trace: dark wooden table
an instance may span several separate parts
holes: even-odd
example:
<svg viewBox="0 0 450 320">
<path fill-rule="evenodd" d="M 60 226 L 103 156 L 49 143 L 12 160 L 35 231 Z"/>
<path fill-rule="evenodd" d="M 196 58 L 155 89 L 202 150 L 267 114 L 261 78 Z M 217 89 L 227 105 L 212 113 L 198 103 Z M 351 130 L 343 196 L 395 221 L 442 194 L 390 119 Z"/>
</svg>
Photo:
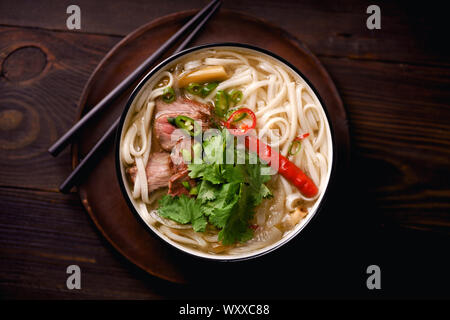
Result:
<svg viewBox="0 0 450 320">
<path fill-rule="evenodd" d="M 377 1 L 381 9 L 381 30 L 368 30 L 366 25 L 368 1 L 224 1 L 224 8 L 244 12 L 277 24 L 307 44 L 329 71 L 343 99 L 348 115 L 352 143 L 350 168 L 341 187 L 346 191 L 333 204 L 335 215 L 328 224 L 331 249 L 313 246 L 308 252 L 317 263 L 308 267 L 309 276 L 295 269 L 296 276 L 305 278 L 304 286 L 290 288 L 285 277 L 280 282 L 268 272 L 270 280 L 250 278 L 239 295 L 234 288 L 244 287 L 242 282 L 231 283 L 218 293 L 208 293 L 209 297 L 449 297 L 450 180 L 450 61 L 445 11 L 437 5 L 424 7 L 407 2 Z M 66 9 L 73 1 L 2 1 L 0 5 L 0 298 L 138 299 L 200 297 L 207 293 L 195 285 L 177 285 L 147 275 L 118 254 L 99 233 L 85 212 L 76 192 L 66 195 L 58 193 L 57 186 L 71 171 L 71 150 L 66 150 L 57 158 L 52 158 L 45 150 L 72 125 L 76 114 L 77 103 L 88 77 L 105 54 L 128 33 L 148 21 L 177 11 L 202 7 L 206 0 L 160 1 L 94 1 L 76 0 L 81 9 L 81 30 L 68 31 Z M 380 265 L 382 273 L 382 290 L 370 292 L 366 287 L 366 267 L 372 264 Z M 66 268 L 73 264 L 79 265 L 82 271 L 82 290 L 68 290 Z"/>
</svg>

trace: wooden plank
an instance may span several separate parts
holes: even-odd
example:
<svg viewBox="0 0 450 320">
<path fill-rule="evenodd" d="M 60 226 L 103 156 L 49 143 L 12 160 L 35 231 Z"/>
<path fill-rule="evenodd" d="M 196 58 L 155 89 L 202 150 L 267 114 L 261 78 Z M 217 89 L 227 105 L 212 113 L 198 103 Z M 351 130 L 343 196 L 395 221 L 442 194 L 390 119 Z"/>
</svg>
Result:
<svg viewBox="0 0 450 320">
<path fill-rule="evenodd" d="M 56 32 L 49 31 L 2 27 L 0 31 L 0 70 L 2 75 L 0 79 L 0 167 L 0 185 L 15 186 L 56 190 L 62 179 L 70 173 L 70 147 L 57 158 L 51 157 L 46 151 L 49 146 L 71 126 L 75 118 L 78 99 L 87 80 L 94 68 L 104 55 L 120 38 L 114 37 Z"/>
<path fill-rule="evenodd" d="M 448 215 L 450 207 L 450 189 L 446 183 L 450 178 L 450 109 L 448 105 L 450 98 L 450 70 L 444 68 L 424 67 L 374 62 L 370 63 L 345 59 L 322 58 L 322 60 L 336 81 L 348 112 L 353 145 L 352 175 L 355 180 L 355 185 L 362 187 L 369 203 L 361 204 L 375 211 L 380 223 L 419 229 L 450 233 L 450 219 Z"/>
<path fill-rule="evenodd" d="M 214 265 L 222 282 L 218 283 L 218 290 L 209 291 L 204 289 L 210 284 L 211 278 L 199 279 L 199 283 L 182 286 L 159 280 L 143 273 L 114 251 L 95 229 L 82 208 L 76 195 L 61 195 L 57 193 L 0 188 L 0 293 L 10 299 L 110 299 L 209 298 L 270 298 L 355 297 L 369 297 L 370 293 L 365 288 L 364 270 L 369 264 L 376 263 L 382 266 L 385 297 L 398 292 L 413 296 L 421 296 L 425 290 L 432 290 L 433 296 L 445 291 L 449 276 L 441 277 L 448 268 L 448 262 L 441 253 L 445 250 L 445 238 L 417 232 L 384 234 L 376 238 L 368 237 L 376 235 L 360 224 L 362 219 L 369 224 L 366 217 L 352 213 L 352 217 L 337 218 L 341 211 L 337 211 L 332 224 L 314 221 L 315 229 L 307 228 L 300 239 L 304 243 L 299 258 L 290 262 L 303 270 L 300 275 L 282 271 L 284 267 L 277 267 L 280 256 L 270 255 L 246 264 Z M 68 290 L 66 286 L 66 267 L 73 264 L 81 267 L 81 290 Z M 264 281 L 255 281 L 245 285 L 250 277 L 264 278 L 268 272 L 275 274 Z M 415 279 L 413 288 L 407 291 L 411 278 Z M 261 263 L 274 269 L 260 269 Z M 308 273 L 309 277 L 300 276 Z"/>
<path fill-rule="evenodd" d="M 242 1 L 224 1 L 223 8 L 250 14 L 280 26 L 306 43 L 318 55 L 334 56 L 370 60 L 400 61 L 424 64 L 450 64 L 448 46 L 442 45 L 442 39 L 446 39 L 445 10 L 435 10 L 435 6 L 425 6 L 409 2 L 381 0 L 376 3 L 381 8 L 382 20 L 382 30 L 368 30 L 366 26 L 367 8 L 373 2 L 352 0 L 342 1 L 274 1 L 244 0 Z M 141 25 L 160 17 L 174 12 L 203 7 L 207 0 L 171 1 L 159 1 L 155 2 L 118 0 L 113 2 L 105 0 L 94 1 L 82 0 L 77 2 L 82 11 L 82 23 L 81 32 L 124 36 Z M 66 25 L 66 7 L 73 3 L 67 0 L 61 1 L 44 1 L 38 6 L 27 0 L 16 0 L 13 6 L 5 2 L 0 3 L 0 24 L 7 25 L 44 28 L 54 30 L 68 31 Z"/>
<path fill-rule="evenodd" d="M 367 294 L 360 277 L 368 263 L 380 263 L 384 271 L 385 295 L 397 290 L 403 295 L 446 294 L 448 262 L 443 254 L 450 230 L 449 209 L 450 198 L 449 179 L 450 75 L 448 49 L 440 45 L 446 29 L 440 15 L 446 11 L 430 6 L 419 6 L 406 2 L 378 1 L 382 11 L 382 31 L 369 31 L 364 27 L 368 2 L 344 1 L 267 1 L 245 0 L 238 2 L 225 1 L 224 8 L 248 12 L 280 25 L 304 41 L 317 53 L 335 81 L 346 105 L 353 137 L 351 170 L 347 185 L 352 203 L 336 205 L 336 214 L 351 222 L 344 231 L 360 232 L 362 238 L 347 234 L 349 248 L 342 244 L 342 229 L 334 230 L 330 238 L 336 239 L 336 251 L 318 243 L 304 248 L 314 258 L 307 269 L 316 276 L 323 272 L 322 283 L 334 283 L 340 276 L 345 286 L 335 285 L 335 296 L 343 296 L 343 286 L 355 294 L 355 284 Z M 37 6 L 28 1 L 18 0 L 13 3 L 0 2 L 0 92 L 0 260 L 1 296 L 11 298 L 55 298 L 86 299 L 183 297 L 201 295 L 199 288 L 175 286 L 144 274 L 114 251 L 96 230 L 88 218 L 75 194 L 65 196 L 35 189 L 53 191 L 70 170 L 69 150 L 55 160 L 47 154 L 46 148 L 73 123 L 77 101 L 88 77 L 105 53 L 124 35 L 139 25 L 165 14 L 204 5 L 206 0 L 163 2 L 153 5 L 147 1 L 79 1 L 84 19 L 82 32 L 65 32 L 65 9 L 70 1 L 46 1 Z M 281 282 L 277 279 L 267 283 L 252 282 L 252 287 L 240 292 L 242 296 L 267 296 L 275 293 L 285 297 L 324 295 L 323 287 L 316 285 L 314 277 L 298 279 L 304 293 L 297 292 L 297 287 L 284 288 L 290 274 L 286 274 Z M 82 291 L 70 291 L 65 288 L 66 266 L 77 263 L 83 271 Z M 387 231 L 367 243 L 369 229 L 381 224 Z M 236 298 L 235 284 L 230 280 L 229 287 L 217 294 Z M 426 230 L 399 233 L 398 226 L 411 230 Z M 6 26 L 16 25 L 31 28 L 16 28 Z M 323 235 L 314 233 L 318 240 Z"/>
<path fill-rule="evenodd" d="M 142 299 L 157 298 L 161 295 L 154 292 L 164 283 L 157 279 L 149 276 L 138 270 L 112 249 L 97 231 L 80 204 L 77 194 L 63 195 L 56 193 L 4 188 L 0 188 L 0 264 L 1 292 L 11 298 L 57 298 L 84 299 L 88 298 L 107 299 L 115 298 L 126 299 Z M 73 264 L 81 268 L 81 290 L 70 290 L 66 288 L 67 267 Z"/>
</svg>

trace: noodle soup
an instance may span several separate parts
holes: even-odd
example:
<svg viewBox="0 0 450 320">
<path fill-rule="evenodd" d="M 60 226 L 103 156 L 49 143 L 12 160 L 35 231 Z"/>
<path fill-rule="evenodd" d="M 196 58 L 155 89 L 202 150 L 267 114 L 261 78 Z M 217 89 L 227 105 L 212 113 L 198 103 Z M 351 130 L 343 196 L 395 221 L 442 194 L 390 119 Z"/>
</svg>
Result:
<svg viewBox="0 0 450 320">
<path fill-rule="evenodd" d="M 222 260 L 240 259 L 265 253 L 288 241 L 303 228 L 316 212 L 326 191 L 331 174 L 333 154 L 330 126 L 320 101 L 308 83 L 289 66 L 273 56 L 255 48 L 240 46 L 218 45 L 195 48 L 169 59 L 153 70 L 142 82 L 132 96 L 119 128 L 118 153 L 119 179 L 123 185 L 132 207 L 156 234 L 177 248 L 198 256 Z"/>
</svg>

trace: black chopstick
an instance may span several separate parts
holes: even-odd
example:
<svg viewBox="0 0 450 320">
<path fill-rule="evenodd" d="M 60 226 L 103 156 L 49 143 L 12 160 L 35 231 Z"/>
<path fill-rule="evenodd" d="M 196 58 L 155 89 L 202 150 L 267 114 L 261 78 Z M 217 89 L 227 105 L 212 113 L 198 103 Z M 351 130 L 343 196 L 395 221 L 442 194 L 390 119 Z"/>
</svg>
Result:
<svg viewBox="0 0 450 320">
<path fill-rule="evenodd" d="M 213 0 L 192 18 L 157 50 L 140 65 L 107 95 L 86 114 L 71 128 L 52 145 L 47 151 L 54 156 L 58 155 L 93 117 L 102 109 L 129 87 L 137 79 L 152 65 L 175 43 L 192 27 L 212 8 L 217 9 L 217 4 L 220 4 L 219 0 Z M 189 37 L 192 37 L 193 31 Z"/>
<path fill-rule="evenodd" d="M 101 150 L 107 145 L 106 143 L 116 130 L 119 123 L 120 117 L 114 123 L 83 159 L 60 186 L 59 189 L 61 193 L 69 193 L 73 186 L 77 185 L 80 181 L 84 172 L 92 166 L 100 153 Z"/>
<path fill-rule="evenodd" d="M 174 51 L 172 54 L 176 54 L 185 49 L 187 46 L 199 32 L 210 18 L 220 6 L 221 4 L 219 1 L 213 8 L 205 17 L 195 28 L 186 38 Z"/>
<path fill-rule="evenodd" d="M 120 120 L 119 116 L 106 132 L 100 139 L 72 172 L 59 187 L 60 192 L 64 193 L 68 193 L 72 188 L 80 182 L 84 172 L 88 169 L 92 167 L 95 159 L 97 159 L 100 152 L 106 144 L 116 131 Z M 217 10 L 220 6 L 221 2 L 215 1 L 216 3 L 211 10 L 201 21 L 196 27 L 182 43 L 175 49 L 174 54 L 179 52 L 183 50 L 189 43 L 199 32 L 205 24 Z"/>
</svg>

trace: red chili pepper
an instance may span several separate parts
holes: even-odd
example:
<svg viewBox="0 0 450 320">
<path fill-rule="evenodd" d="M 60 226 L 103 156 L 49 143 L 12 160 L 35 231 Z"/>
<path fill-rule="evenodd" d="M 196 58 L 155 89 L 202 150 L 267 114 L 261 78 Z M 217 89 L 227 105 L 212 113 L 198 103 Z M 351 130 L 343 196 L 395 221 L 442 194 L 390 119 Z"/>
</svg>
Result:
<svg viewBox="0 0 450 320">
<path fill-rule="evenodd" d="M 314 197 L 318 192 L 318 188 L 310 178 L 299 168 L 285 157 L 280 154 L 276 154 L 279 163 L 272 163 L 272 148 L 259 140 L 256 136 L 246 136 L 246 148 L 255 153 L 258 154 L 259 158 L 268 163 L 273 168 L 276 170 L 284 177 L 297 187 L 301 193 L 307 197 Z M 251 129 L 256 128 L 256 116 L 253 111 L 247 108 L 240 108 L 231 114 L 229 118 L 225 123 L 225 127 L 228 128 L 230 133 L 234 135 L 244 135 Z M 250 115 L 253 121 L 250 127 L 245 124 L 239 129 L 232 128 L 232 124 L 234 117 L 245 112 Z M 294 139 L 295 140 L 301 140 L 309 136 L 309 132 L 304 134 Z"/>
<path fill-rule="evenodd" d="M 304 139 L 309 136 L 309 133 L 305 133 L 305 134 L 298 136 L 295 138 L 294 137 L 294 141 L 300 141 Z"/>
<path fill-rule="evenodd" d="M 230 133 L 234 135 L 245 135 L 250 129 L 254 129 L 256 126 L 256 116 L 253 111 L 247 108 L 240 108 L 232 113 L 228 119 L 225 123 L 225 127 L 228 128 Z M 252 125 L 250 126 L 246 125 L 248 124 L 244 124 L 239 128 L 233 128 L 232 125 L 234 118 L 242 113 L 246 113 L 249 114 L 252 119 Z"/>
<path fill-rule="evenodd" d="M 297 187 L 302 194 L 307 197 L 314 197 L 318 192 L 318 188 L 310 178 L 299 168 L 285 157 L 280 154 L 275 154 L 278 158 L 279 163 L 272 163 L 273 158 L 272 155 L 273 151 L 271 147 L 262 142 L 256 136 L 248 136 L 246 140 L 246 146 L 248 150 L 258 154 L 259 158 L 268 163 L 273 168 L 276 170 L 284 177 Z"/>
<path fill-rule="evenodd" d="M 296 155 L 300 150 L 301 146 L 301 141 L 310 135 L 308 134 L 310 133 L 305 133 L 305 134 L 298 136 L 295 138 L 293 140 L 288 150 L 288 154 L 292 156 Z M 296 147 L 297 147 L 295 152 L 291 151 Z"/>
</svg>

